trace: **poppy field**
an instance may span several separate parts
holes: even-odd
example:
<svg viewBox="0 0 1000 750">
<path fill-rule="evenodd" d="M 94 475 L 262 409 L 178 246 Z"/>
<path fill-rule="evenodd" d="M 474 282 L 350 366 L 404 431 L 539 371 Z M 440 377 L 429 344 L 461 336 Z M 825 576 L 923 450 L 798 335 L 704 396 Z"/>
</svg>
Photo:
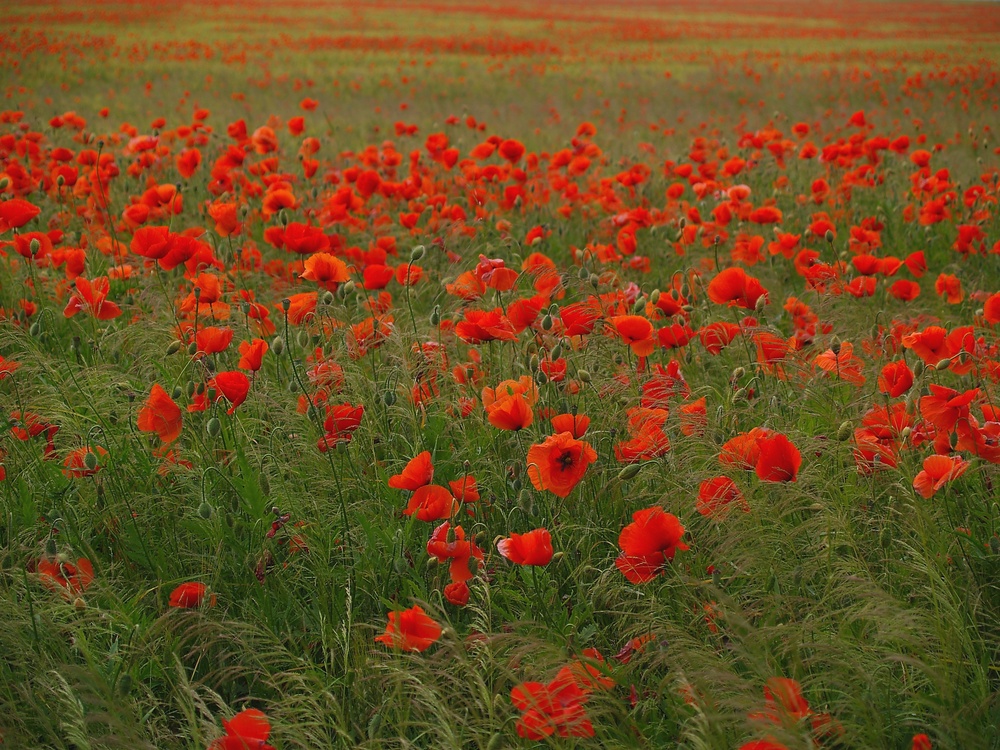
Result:
<svg viewBox="0 0 1000 750">
<path fill-rule="evenodd" d="M 1000 132 L 1000 5 L 987 2 L 527 2 L 289 0 L 281 5 L 217 0 L 195 4 L 13 2 L 0 21 L 0 409 L 0 748 L 196 749 L 601 747 L 759 750 L 1000 747 Z"/>
</svg>

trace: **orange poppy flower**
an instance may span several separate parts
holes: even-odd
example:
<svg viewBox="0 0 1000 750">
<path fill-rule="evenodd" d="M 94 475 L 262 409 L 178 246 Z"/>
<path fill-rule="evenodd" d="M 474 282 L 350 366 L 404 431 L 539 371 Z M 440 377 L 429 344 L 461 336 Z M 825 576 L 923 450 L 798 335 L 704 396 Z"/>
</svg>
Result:
<svg viewBox="0 0 1000 750">
<path fill-rule="evenodd" d="M 734 506 L 746 512 L 750 512 L 750 507 L 739 488 L 731 478 L 723 476 L 717 476 L 702 481 L 699 488 L 699 493 L 696 502 L 696 509 L 699 514 L 720 520 L 725 518 Z"/>
<path fill-rule="evenodd" d="M 108 320 L 113 319 L 121 315 L 122 311 L 118 305 L 106 300 L 110 287 L 108 277 L 99 277 L 90 281 L 79 275 L 74 282 L 74 290 L 64 310 L 64 317 L 70 318 L 86 308 L 97 320 Z"/>
<path fill-rule="evenodd" d="M 757 476 L 763 481 L 770 482 L 795 482 L 802 461 L 800 452 L 786 436 L 780 433 L 772 433 L 758 440 L 759 455 L 755 468 Z"/>
<path fill-rule="evenodd" d="M 137 420 L 137 426 L 140 431 L 157 433 L 163 443 L 167 444 L 177 440 L 182 430 L 182 413 L 180 408 L 159 384 L 154 384 L 145 405 L 140 409 Z"/>
<path fill-rule="evenodd" d="M 419 520 L 427 522 L 448 519 L 455 513 L 459 506 L 449 490 L 439 485 L 428 484 L 417 488 L 411 496 L 408 505 L 403 514 L 409 516 L 415 515 Z"/>
<path fill-rule="evenodd" d="M 42 581 L 50 590 L 61 591 L 67 596 L 71 594 L 79 594 L 86 590 L 94 579 L 94 571 L 92 563 L 87 558 L 79 558 L 75 564 L 68 561 L 57 562 L 45 559 L 39 561 L 36 570 Z"/>
<path fill-rule="evenodd" d="M 690 548 L 681 541 L 685 531 L 678 518 L 672 514 L 666 512 L 659 506 L 643 509 L 632 514 L 633 521 L 622 529 L 619 538 L 619 545 L 623 552 L 615 561 L 616 566 L 631 583 L 647 583 L 662 573 L 662 566 L 673 559 L 678 550 L 683 551 Z"/>
<path fill-rule="evenodd" d="M 402 472 L 391 477 L 387 482 L 390 488 L 414 491 L 430 483 L 433 476 L 433 467 L 430 451 L 423 451 L 407 463 Z"/>
<path fill-rule="evenodd" d="M 208 606 L 215 606 L 216 602 L 216 596 L 209 593 L 206 585 L 199 582 L 187 582 L 179 585 L 172 592 L 169 599 L 169 606 L 175 608 L 200 608 L 205 602 L 207 596 Z"/>
<path fill-rule="evenodd" d="M 816 357 L 815 364 L 823 370 L 838 377 L 843 380 L 857 386 L 863 385 L 866 379 L 863 373 L 864 364 L 861 360 L 853 355 L 853 345 L 849 342 L 842 342 L 837 353 L 831 348 Z"/>
<path fill-rule="evenodd" d="M 732 267 L 719 272 L 708 285 L 708 296 L 715 303 L 736 306 L 746 309 L 754 309 L 758 301 L 762 296 L 766 301 L 768 293 L 759 280 L 737 267 Z"/>
<path fill-rule="evenodd" d="M 584 415 L 568 413 L 553 416 L 550 420 L 555 433 L 567 432 L 571 434 L 573 438 L 580 439 L 585 434 L 590 424 L 590 418 Z"/>
<path fill-rule="evenodd" d="M 553 556 L 553 551 L 550 532 L 546 529 L 541 528 L 522 534 L 512 533 L 509 538 L 502 539 L 497 542 L 497 547 L 499 554 L 516 564 L 526 566 L 545 566 L 550 562 Z"/>
<path fill-rule="evenodd" d="M 213 741 L 207 750 L 247 750 L 251 748 L 255 750 L 275 750 L 273 746 L 267 744 L 271 729 L 270 723 L 262 712 L 256 709 L 247 709 L 238 713 L 231 720 L 222 720 L 226 735 Z"/>
<path fill-rule="evenodd" d="M 969 466 L 969 462 L 958 456 L 947 456 L 935 454 L 926 458 L 923 463 L 923 468 L 916 476 L 913 482 L 914 489 L 924 498 L 930 498 L 947 483 L 963 475 Z"/>
<path fill-rule="evenodd" d="M 338 285 L 351 279 L 347 265 L 338 257 L 325 253 L 317 253 L 306 258 L 304 262 L 304 269 L 301 278 L 315 282 L 324 289 L 335 291 Z"/>
<path fill-rule="evenodd" d="M 409 609 L 396 612 L 388 612 L 389 621 L 384 634 L 376 636 L 375 640 L 389 647 L 404 651 L 423 652 L 439 639 L 443 631 L 440 625 L 427 615 L 418 604 Z"/>
<path fill-rule="evenodd" d="M 632 350 L 638 356 L 648 356 L 654 351 L 656 344 L 653 325 L 647 318 L 635 315 L 623 315 L 610 318 L 611 323 L 620 337 Z"/>
<path fill-rule="evenodd" d="M 527 428 L 533 423 L 534 415 L 531 407 L 520 392 L 498 399 L 486 407 L 487 416 L 489 423 L 498 429 L 515 431 Z"/>
<path fill-rule="evenodd" d="M 532 445 L 527 452 L 528 475 L 534 487 L 539 490 L 547 490 L 563 498 L 569 495 L 582 478 L 588 466 L 598 459 L 596 452 L 588 443 L 575 439 L 570 432 L 563 432 L 549 437 L 541 444 Z"/>
<path fill-rule="evenodd" d="M 233 338 L 234 334 L 233 330 L 227 327 L 219 327 L 209 326 L 200 329 L 197 333 L 195 339 L 197 351 L 203 354 L 208 355 L 216 354 L 226 350 L 229 346 Z"/>
<path fill-rule="evenodd" d="M 239 346 L 239 352 L 241 356 L 238 364 L 238 368 L 256 372 L 260 370 L 262 366 L 262 359 L 269 349 L 269 345 L 265 340 L 257 338 L 250 341 L 242 341 Z"/>
<path fill-rule="evenodd" d="M 230 402 L 231 406 L 226 413 L 232 415 L 235 411 L 247 398 L 250 387 L 250 382 L 246 375 L 238 371 L 226 371 L 218 373 L 210 380 L 209 385 L 215 389 Z"/>
<path fill-rule="evenodd" d="M 881 370 L 878 380 L 878 388 L 880 392 L 885 394 L 892 398 L 896 398 L 907 392 L 913 385 L 914 374 L 903 359 L 886 364 Z"/>
</svg>

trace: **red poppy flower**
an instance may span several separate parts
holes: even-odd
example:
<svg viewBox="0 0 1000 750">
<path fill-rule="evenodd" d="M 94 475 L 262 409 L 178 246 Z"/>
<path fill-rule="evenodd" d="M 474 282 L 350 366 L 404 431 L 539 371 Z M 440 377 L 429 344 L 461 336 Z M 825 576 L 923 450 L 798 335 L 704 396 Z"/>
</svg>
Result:
<svg viewBox="0 0 1000 750">
<path fill-rule="evenodd" d="M 497 549 L 500 554 L 515 564 L 527 566 L 543 566 L 548 564 L 553 556 L 553 551 L 550 532 L 543 527 L 523 534 L 511 533 L 509 538 L 502 539 L 497 542 Z"/>
<path fill-rule="evenodd" d="M 458 503 L 448 489 L 439 485 L 428 484 L 417 488 L 411 496 L 407 508 L 402 512 L 407 516 L 416 515 L 419 520 L 426 522 L 449 519 L 458 507 Z"/>
<path fill-rule="evenodd" d="M 154 384 L 145 405 L 140 409 L 137 420 L 137 426 L 140 431 L 147 432 L 156 432 L 163 443 L 170 443 L 178 438 L 182 430 L 182 413 L 180 408 L 159 384 Z"/>
<path fill-rule="evenodd" d="M 460 502 L 465 503 L 477 502 L 480 498 L 480 493 L 475 478 L 471 476 L 465 476 L 459 479 L 450 481 L 449 484 L 453 497 Z"/>
<path fill-rule="evenodd" d="M 36 570 L 44 584 L 53 591 L 62 591 L 65 595 L 81 593 L 87 589 L 94 579 L 94 570 L 91 562 L 85 558 L 79 558 L 75 564 L 68 561 L 61 562 L 44 559 L 38 562 Z"/>
<path fill-rule="evenodd" d="M 569 495 L 582 478 L 588 466 L 598 459 L 596 452 L 588 443 L 575 439 L 568 431 L 548 437 L 542 444 L 532 445 L 527 452 L 528 475 L 534 487 L 539 490 L 547 490 L 563 498 Z"/>
<path fill-rule="evenodd" d="M 760 297 L 767 299 L 767 291 L 758 279 L 747 274 L 742 268 L 732 267 L 719 272 L 708 285 L 708 296 L 715 303 L 736 306 L 746 309 L 754 309 Z"/>
<path fill-rule="evenodd" d="M 478 560 L 482 560 L 484 556 L 483 552 L 476 544 L 474 540 L 466 540 L 464 529 L 460 526 L 456 526 L 452 529 L 451 524 L 446 521 L 438 526 L 431 535 L 427 545 L 428 555 L 435 558 L 439 563 L 450 561 L 449 573 L 453 583 L 463 583 L 472 579 L 473 575 L 469 567 L 469 561 L 473 556 Z"/>
<path fill-rule="evenodd" d="M 213 741 L 207 750 L 275 750 L 273 746 L 266 744 L 271 731 L 270 723 L 262 712 L 256 709 L 247 709 L 238 713 L 231 720 L 222 720 L 226 735 Z"/>
<path fill-rule="evenodd" d="M 340 258 L 324 252 L 320 252 L 311 255 L 304 260 L 304 270 L 300 278 L 315 282 L 321 287 L 328 290 L 335 291 L 338 285 L 349 280 L 350 274 L 348 267 Z"/>
<path fill-rule="evenodd" d="M 914 374 L 903 359 L 886 364 L 882 369 L 878 379 L 878 390 L 892 398 L 896 398 L 907 392 L 913 385 Z"/>
<path fill-rule="evenodd" d="M 175 608 L 199 608 L 205 603 L 207 595 L 208 606 L 215 606 L 216 602 L 216 595 L 208 593 L 207 585 L 199 582 L 187 582 L 179 585 L 172 591 L 169 601 L 169 606 Z"/>
<path fill-rule="evenodd" d="M 647 583 L 662 573 L 662 566 L 673 559 L 678 550 L 684 551 L 690 548 L 681 540 L 684 534 L 684 528 L 677 517 L 664 511 L 661 507 L 656 506 L 632 513 L 633 522 L 625 526 L 619 536 L 619 545 L 623 552 L 616 560 L 616 566 L 631 583 Z"/>
<path fill-rule="evenodd" d="M 760 454 L 755 467 L 757 475 L 762 481 L 773 482 L 795 482 L 802 462 L 801 455 L 799 451 L 784 434 L 773 433 L 758 440 Z"/>
<path fill-rule="evenodd" d="M 590 694 L 580 688 L 568 667 L 564 667 L 549 684 L 534 682 L 523 683 L 511 689 L 511 701 L 523 713 L 518 721 L 516 729 L 519 736 L 531 740 L 540 740 L 557 733 L 562 737 L 592 737 L 594 733 L 593 727 L 585 712 L 584 706 Z"/>
<path fill-rule="evenodd" d="M 203 354 L 208 355 L 216 354 L 226 350 L 229 346 L 233 338 L 234 334 L 233 329 L 226 327 L 219 327 L 209 326 L 200 329 L 197 333 L 195 339 L 197 351 Z"/>
<path fill-rule="evenodd" d="M 64 317 L 70 318 L 86 308 L 97 320 L 111 320 L 121 315 L 122 311 L 118 305 L 106 300 L 110 288 L 109 279 L 105 277 L 98 277 L 90 281 L 79 275 L 74 281 L 74 290 L 64 310 Z"/>
<path fill-rule="evenodd" d="M 95 462 L 94 467 L 90 469 L 87 465 L 87 456 L 93 454 L 96 460 L 107 455 L 107 451 L 103 448 L 99 446 L 95 446 L 94 451 L 85 446 L 72 451 L 64 461 L 64 467 L 63 472 L 65 476 L 72 478 L 79 478 L 93 476 L 102 468 L 99 464 Z"/>
<path fill-rule="evenodd" d="M 656 344 L 654 337 L 655 332 L 652 323 L 644 317 L 635 315 L 623 315 L 610 318 L 610 322 L 620 337 L 633 351 L 638 356 L 647 356 L 654 351 Z"/>
<path fill-rule="evenodd" d="M 702 481 L 699 488 L 699 493 L 696 502 L 696 509 L 699 514 L 721 520 L 725 518 L 733 507 L 738 507 L 745 512 L 749 512 L 750 508 L 741 491 L 731 478 L 723 476 L 717 476 Z"/>
<path fill-rule="evenodd" d="M 440 625 L 427 615 L 418 604 L 409 609 L 397 612 L 388 612 L 389 621 L 384 634 L 376 636 L 375 640 L 391 648 L 397 648 L 403 651 L 423 652 L 439 639 L 443 631 Z"/>
<path fill-rule="evenodd" d="M 156 260 L 166 256 L 171 246 L 171 235 L 168 227 L 160 226 L 145 226 L 136 231 L 130 243 L 130 248 L 133 253 L 147 259 Z"/>
<path fill-rule="evenodd" d="M 516 431 L 528 427 L 533 423 L 534 415 L 531 407 L 520 392 L 496 400 L 486 407 L 486 411 L 489 423 L 498 429 Z"/>
<path fill-rule="evenodd" d="M 969 414 L 969 406 L 979 393 L 979 389 L 971 389 L 962 393 L 947 387 L 932 383 L 928 386 L 932 394 L 921 397 L 919 404 L 921 416 L 940 430 L 950 431 L 960 419 L 967 418 Z"/>
<path fill-rule="evenodd" d="M 245 402 L 250 388 L 250 382 L 246 375 L 238 371 L 226 371 L 218 373 L 209 381 L 209 386 L 214 388 L 232 404 L 226 413 L 232 415 L 238 406 Z"/>
<path fill-rule="evenodd" d="M 946 456 L 934 454 L 924 460 L 922 470 L 918 473 L 913 482 L 914 489 L 924 498 L 930 498 L 947 483 L 961 476 L 969 468 L 969 462 L 958 456 Z"/>
<path fill-rule="evenodd" d="M 582 438 L 589 426 L 590 422 L 590 418 L 585 415 L 567 413 L 553 416 L 550 420 L 555 433 L 568 432 L 576 439 Z"/>
<path fill-rule="evenodd" d="M 244 369 L 256 372 L 260 370 L 262 366 L 262 359 L 269 349 L 268 343 L 262 339 L 257 338 L 250 341 L 242 341 L 239 346 L 239 352 L 241 357 L 237 366 L 241 369 Z"/>
<path fill-rule="evenodd" d="M 433 476 L 433 466 L 430 451 L 423 451 L 407 463 L 402 472 L 391 477 L 387 482 L 390 488 L 414 491 L 425 485 L 429 484 Z"/>
<path fill-rule="evenodd" d="M 41 209 L 27 201 L 20 199 L 13 199 L 0 202 L 0 234 L 5 234 L 8 230 L 21 228 L 41 213 Z"/>
</svg>

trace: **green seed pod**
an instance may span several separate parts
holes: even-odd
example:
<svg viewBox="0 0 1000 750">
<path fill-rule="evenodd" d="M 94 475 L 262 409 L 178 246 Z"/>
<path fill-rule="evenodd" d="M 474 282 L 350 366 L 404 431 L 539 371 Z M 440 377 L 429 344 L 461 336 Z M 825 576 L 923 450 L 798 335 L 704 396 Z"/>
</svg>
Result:
<svg viewBox="0 0 1000 750">
<path fill-rule="evenodd" d="M 523 486 L 523 484 L 520 478 L 517 477 L 512 480 L 511 485 L 515 492 L 520 492 Z"/>
<path fill-rule="evenodd" d="M 410 262 L 416 262 L 422 259 L 425 253 L 425 245 L 418 245 L 411 249 L 410 258 Z"/>
<path fill-rule="evenodd" d="M 281 336 L 275 336 L 272 340 L 271 345 L 271 349 L 275 354 L 279 356 L 283 353 L 284 349 L 284 342 Z"/>
<path fill-rule="evenodd" d="M 837 439 L 842 442 L 848 441 L 853 433 L 853 426 L 850 421 L 845 421 L 838 427 Z"/>
<path fill-rule="evenodd" d="M 440 305 L 436 305 L 433 309 L 430 315 L 429 320 L 430 324 L 435 327 L 439 326 L 441 320 Z"/>
<path fill-rule="evenodd" d="M 581 382 L 587 384 L 591 383 L 592 379 L 591 375 L 589 371 L 584 369 L 580 369 L 577 373 L 577 376 Z"/>
<path fill-rule="evenodd" d="M 561 343 L 553 347 L 550 353 L 550 360 L 554 361 L 560 359 L 563 353 L 563 349 Z"/>
<path fill-rule="evenodd" d="M 179 340 L 175 340 L 166 348 L 166 355 L 170 356 L 180 351 L 183 347 L 183 342 Z"/>
<path fill-rule="evenodd" d="M 553 325 L 553 320 L 551 315 L 547 314 L 543 317 L 541 324 L 543 330 L 547 331 L 552 329 Z"/>
<path fill-rule="evenodd" d="M 628 465 L 619 471 L 618 478 L 621 481 L 625 481 L 633 478 L 639 474 L 642 468 L 642 464 L 634 463 Z"/>
<path fill-rule="evenodd" d="M 40 321 L 34 321 L 29 328 L 29 336 L 36 338 L 40 335 L 42 330 Z"/>
<path fill-rule="evenodd" d="M 333 292 L 327 290 L 322 297 L 322 304 L 329 306 L 333 304 L 335 300 L 335 296 Z"/>
<path fill-rule="evenodd" d="M 187 352 L 189 356 L 194 356 L 198 351 L 197 342 L 193 341 L 187 346 Z"/>
<path fill-rule="evenodd" d="M 213 417 L 206 423 L 206 430 L 209 436 L 214 438 L 220 436 L 222 427 L 220 421 L 217 417 Z"/>
<path fill-rule="evenodd" d="M 88 451 L 84 456 L 84 463 L 86 468 L 90 471 L 95 471 L 98 467 L 98 458 L 96 454 L 92 451 Z"/>
<path fill-rule="evenodd" d="M 213 512 L 213 508 L 210 504 L 203 500 L 199 506 L 198 510 L 198 514 L 202 519 L 207 520 L 211 518 Z"/>
<path fill-rule="evenodd" d="M 391 407 L 396 403 L 397 397 L 395 392 L 386 390 L 383 394 L 382 398 L 383 404 L 387 407 Z"/>
</svg>

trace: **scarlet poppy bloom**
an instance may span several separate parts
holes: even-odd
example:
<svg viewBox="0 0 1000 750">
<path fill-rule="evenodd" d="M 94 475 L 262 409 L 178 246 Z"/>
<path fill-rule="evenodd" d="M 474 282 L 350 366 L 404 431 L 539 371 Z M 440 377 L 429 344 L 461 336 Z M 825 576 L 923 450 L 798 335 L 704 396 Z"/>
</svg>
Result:
<svg viewBox="0 0 1000 750">
<path fill-rule="evenodd" d="M 767 291 L 758 279 L 747 274 L 742 268 L 732 267 L 719 272 L 708 285 L 708 296 L 715 303 L 736 306 L 746 309 L 754 309 L 759 299 L 763 297 L 767 300 Z"/>
<path fill-rule="evenodd" d="M 469 567 L 469 560 L 473 557 L 481 561 L 485 555 L 474 540 L 466 540 L 464 529 L 460 526 L 456 526 L 452 529 L 450 523 L 446 521 L 436 528 L 428 541 L 427 548 L 428 555 L 437 559 L 439 563 L 450 561 L 449 573 L 453 583 L 464 583 L 472 579 L 473 575 Z"/>
<path fill-rule="evenodd" d="M 137 255 L 152 260 L 157 260 L 166 256 L 171 246 L 171 235 L 168 227 L 160 226 L 145 226 L 136 231 L 130 243 L 130 250 Z"/>
<path fill-rule="evenodd" d="M 932 744 L 928 735 L 922 733 L 913 736 L 912 739 L 911 750 L 932 750 Z"/>
<path fill-rule="evenodd" d="M 487 416 L 490 424 L 499 429 L 516 431 L 526 428 L 533 423 L 534 415 L 531 407 L 520 392 L 496 400 L 486 407 Z"/>
<path fill-rule="evenodd" d="M 684 551 L 690 548 L 681 540 L 685 531 L 678 518 L 672 514 L 665 512 L 659 505 L 632 513 L 633 522 L 624 527 L 619 536 L 619 545 L 623 552 L 615 561 L 616 566 L 631 583 L 647 583 L 662 573 L 662 566 L 673 559 L 678 550 Z"/>
<path fill-rule="evenodd" d="M 262 359 L 269 349 L 269 344 L 263 339 L 256 338 L 251 341 L 242 341 L 239 346 L 239 352 L 241 356 L 238 364 L 238 368 L 256 372 L 260 370 L 262 366 Z"/>
<path fill-rule="evenodd" d="M 460 479 L 449 481 L 449 487 L 454 498 L 461 503 L 471 503 L 480 500 L 480 493 L 475 478 L 471 476 L 465 476 Z"/>
<path fill-rule="evenodd" d="M 720 462 L 723 466 L 749 470 L 755 468 L 760 456 L 760 448 L 759 443 L 760 439 L 768 435 L 769 431 L 763 428 L 754 428 L 748 432 L 737 435 L 726 442 L 721 448 L 719 458 Z"/>
<path fill-rule="evenodd" d="M 429 484 L 417 488 L 410 497 L 407 508 L 402 512 L 407 516 L 416 515 L 419 520 L 426 522 L 449 519 L 458 509 L 458 503 L 447 488 L 437 485 Z"/>
<path fill-rule="evenodd" d="M 758 446 L 760 453 L 755 468 L 757 475 L 762 481 L 773 482 L 795 482 L 802 462 L 800 451 L 782 433 L 773 433 L 758 440 Z"/>
<path fill-rule="evenodd" d="M 527 453 L 528 475 L 534 487 L 539 490 L 548 490 L 563 498 L 569 495 L 582 478 L 588 466 L 598 459 L 596 452 L 590 444 L 576 439 L 567 431 L 549 437 L 540 444 L 531 445 Z"/>
<path fill-rule="evenodd" d="M 364 405 L 353 405 L 349 403 L 334 405 L 327 405 L 326 410 L 326 416 L 323 423 L 325 434 L 317 443 L 318 449 L 323 452 L 341 442 L 349 442 L 353 434 L 360 426 L 365 410 Z"/>
<path fill-rule="evenodd" d="M 64 595 L 79 594 L 86 590 L 94 579 L 94 570 L 91 562 L 85 558 L 79 558 L 75 564 L 68 561 L 54 561 L 46 559 L 40 560 L 37 565 L 36 571 L 39 575 L 43 584 L 51 590 L 56 591 L 62 591 Z"/>
<path fill-rule="evenodd" d="M 701 343 L 710 354 L 717 355 L 741 333 L 740 325 L 726 322 L 715 322 L 702 327 L 698 332 Z"/>
<path fill-rule="evenodd" d="M 717 476 L 702 481 L 699 488 L 699 493 L 696 502 L 696 509 L 699 514 L 721 520 L 725 518 L 734 506 L 738 507 L 745 512 L 749 512 L 750 508 L 741 491 L 731 478 L 723 476 Z"/>
<path fill-rule="evenodd" d="M 920 410 L 921 416 L 940 430 L 950 431 L 960 419 L 968 418 L 969 412 L 969 406 L 979 393 L 979 389 L 972 389 L 961 393 L 953 389 L 933 383 L 928 386 L 932 394 L 920 398 Z"/>
<path fill-rule="evenodd" d="M 707 402 L 706 397 L 702 397 L 691 403 L 681 405 L 679 410 L 682 434 L 689 436 L 702 434 L 707 426 L 707 410 L 706 406 Z"/>
<path fill-rule="evenodd" d="M 553 416 L 550 420 L 555 433 L 568 432 L 576 439 L 582 438 L 589 426 L 590 422 L 590 418 L 585 415 L 568 413 Z"/>
<path fill-rule="evenodd" d="M 647 356 L 653 352 L 656 345 L 652 323 L 644 317 L 635 315 L 614 316 L 609 320 L 621 338 L 633 351 L 638 356 Z"/>
<path fill-rule="evenodd" d="M 908 302 L 917 298 L 921 291 L 918 283 L 910 280 L 900 279 L 893 283 L 889 289 L 889 293 L 895 298 L 901 301 Z"/>
<path fill-rule="evenodd" d="M 326 253 L 316 253 L 306 258 L 304 262 L 304 269 L 301 278 L 315 282 L 324 289 L 335 291 L 338 285 L 351 279 L 347 265 L 336 256 Z"/>
<path fill-rule="evenodd" d="M 6 359 L 2 356 L 0 356 L 0 381 L 1 381 L 12 375 L 21 365 L 21 363 Z"/>
<path fill-rule="evenodd" d="M 218 373 L 208 384 L 215 389 L 230 402 L 231 406 L 226 413 L 232 415 L 235 411 L 247 398 L 250 387 L 250 382 L 246 375 L 238 371 L 227 371 Z"/>
<path fill-rule="evenodd" d="M 208 355 L 216 354 L 226 350 L 229 346 L 233 338 L 234 334 L 233 329 L 226 327 L 220 327 L 208 326 L 200 329 L 197 333 L 195 339 L 197 350 L 203 354 Z"/>
<path fill-rule="evenodd" d="M 92 469 L 87 466 L 87 456 L 93 454 L 96 460 L 107 455 L 107 451 L 103 448 L 99 446 L 95 446 L 94 451 L 85 446 L 75 450 L 68 454 L 64 462 L 63 474 L 69 478 L 81 478 L 95 475 L 102 468 L 97 462 Z"/>
<path fill-rule="evenodd" d="M 211 204 L 208 208 L 209 217 L 215 222 L 215 230 L 221 237 L 228 237 L 241 231 L 242 226 L 239 220 L 237 211 L 238 207 L 236 203 L 230 202 L 220 202 Z"/>
<path fill-rule="evenodd" d="M 913 373 L 904 360 L 898 360 L 887 364 L 883 367 L 878 379 L 878 387 L 880 392 L 885 394 L 892 398 L 896 398 L 907 392 L 913 386 Z"/>
<path fill-rule="evenodd" d="M 275 750 L 273 746 L 267 744 L 271 729 L 270 724 L 265 715 L 257 709 L 247 709 L 238 713 L 231 720 L 222 720 L 226 735 L 213 741 L 207 750 Z"/>
<path fill-rule="evenodd" d="M 549 531 L 541 528 L 523 534 L 511 533 L 509 538 L 502 539 L 497 542 L 497 549 L 500 554 L 515 564 L 527 566 L 545 566 L 550 562 L 553 556 L 553 550 Z"/>
<path fill-rule="evenodd" d="M 8 230 L 21 228 L 41 213 L 41 209 L 30 202 L 20 199 L 13 199 L 0 202 L 0 234 L 5 234 Z"/>
<path fill-rule="evenodd" d="M 208 606 L 215 606 L 216 602 L 216 596 L 209 593 L 206 585 L 199 582 L 187 582 L 179 585 L 172 591 L 169 601 L 169 606 L 175 608 L 198 608 L 202 606 L 206 600 L 207 595 Z"/>
<path fill-rule="evenodd" d="M 74 282 L 74 290 L 64 310 L 64 317 L 71 318 L 79 312 L 86 309 L 98 320 L 108 320 L 113 319 L 121 315 L 122 311 L 118 305 L 106 300 L 110 287 L 108 277 L 99 277 L 89 281 L 82 276 L 78 276 Z"/>
<path fill-rule="evenodd" d="M 403 651 L 423 652 L 439 639 L 443 631 L 440 625 L 427 615 L 418 604 L 409 609 L 396 612 L 388 612 L 389 621 L 384 634 L 375 637 L 376 641 L 382 643 L 391 648 L 397 648 Z"/>
<path fill-rule="evenodd" d="M 934 365 L 942 359 L 949 357 L 953 354 L 948 338 L 948 331 L 940 326 L 927 326 L 923 330 L 904 335 L 901 341 L 904 347 L 911 350 L 924 361 L 925 365 Z"/>
<path fill-rule="evenodd" d="M 177 440 L 182 430 L 182 413 L 180 408 L 159 384 L 154 384 L 145 405 L 140 409 L 137 420 L 137 426 L 140 431 L 157 433 L 163 443 L 167 444 Z"/>
<path fill-rule="evenodd" d="M 938 277 L 935 283 L 935 291 L 938 295 L 946 298 L 947 303 L 952 305 L 961 303 L 964 298 L 964 293 L 962 289 L 960 280 L 954 275 L 941 273 Z"/>
<path fill-rule="evenodd" d="M 557 733 L 562 737 L 592 737 L 595 733 L 593 727 L 585 712 L 584 706 L 590 694 L 580 688 L 568 667 L 564 667 L 549 684 L 534 682 L 523 683 L 511 689 L 511 701 L 523 713 L 518 721 L 516 729 L 519 736 L 531 740 L 540 740 Z"/>
<path fill-rule="evenodd" d="M 924 498 L 930 498 L 947 483 L 961 476 L 969 468 L 969 462 L 958 456 L 945 456 L 936 454 L 930 456 L 923 461 L 923 470 L 918 473 L 913 482 L 914 489 Z"/>
<path fill-rule="evenodd" d="M 853 355 L 853 345 L 849 342 L 842 342 L 837 353 L 831 348 L 816 357 L 815 364 L 823 370 L 857 386 L 863 385 L 866 379 L 863 373 L 864 364 L 861 360 Z"/>
<path fill-rule="evenodd" d="M 407 463 L 402 472 L 391 477 L 388 481 L 388 486 L 391 488 L 414 491 L 425 485 L 429 484 L 433 476 L 433 467 L 430 451 L 423 451 Z"/>
<path fill-rule="evenodd" d="M 481 343 L 496 340 L 504 340 L 509 341 L 516 340 L 517 336 L 510 321 L 503 314 L 499 308 L 491 311 L 467 310 L 463 319 L 455 327 L 456 335 L 464 342 L 472 344 Z"/>
</svg>

